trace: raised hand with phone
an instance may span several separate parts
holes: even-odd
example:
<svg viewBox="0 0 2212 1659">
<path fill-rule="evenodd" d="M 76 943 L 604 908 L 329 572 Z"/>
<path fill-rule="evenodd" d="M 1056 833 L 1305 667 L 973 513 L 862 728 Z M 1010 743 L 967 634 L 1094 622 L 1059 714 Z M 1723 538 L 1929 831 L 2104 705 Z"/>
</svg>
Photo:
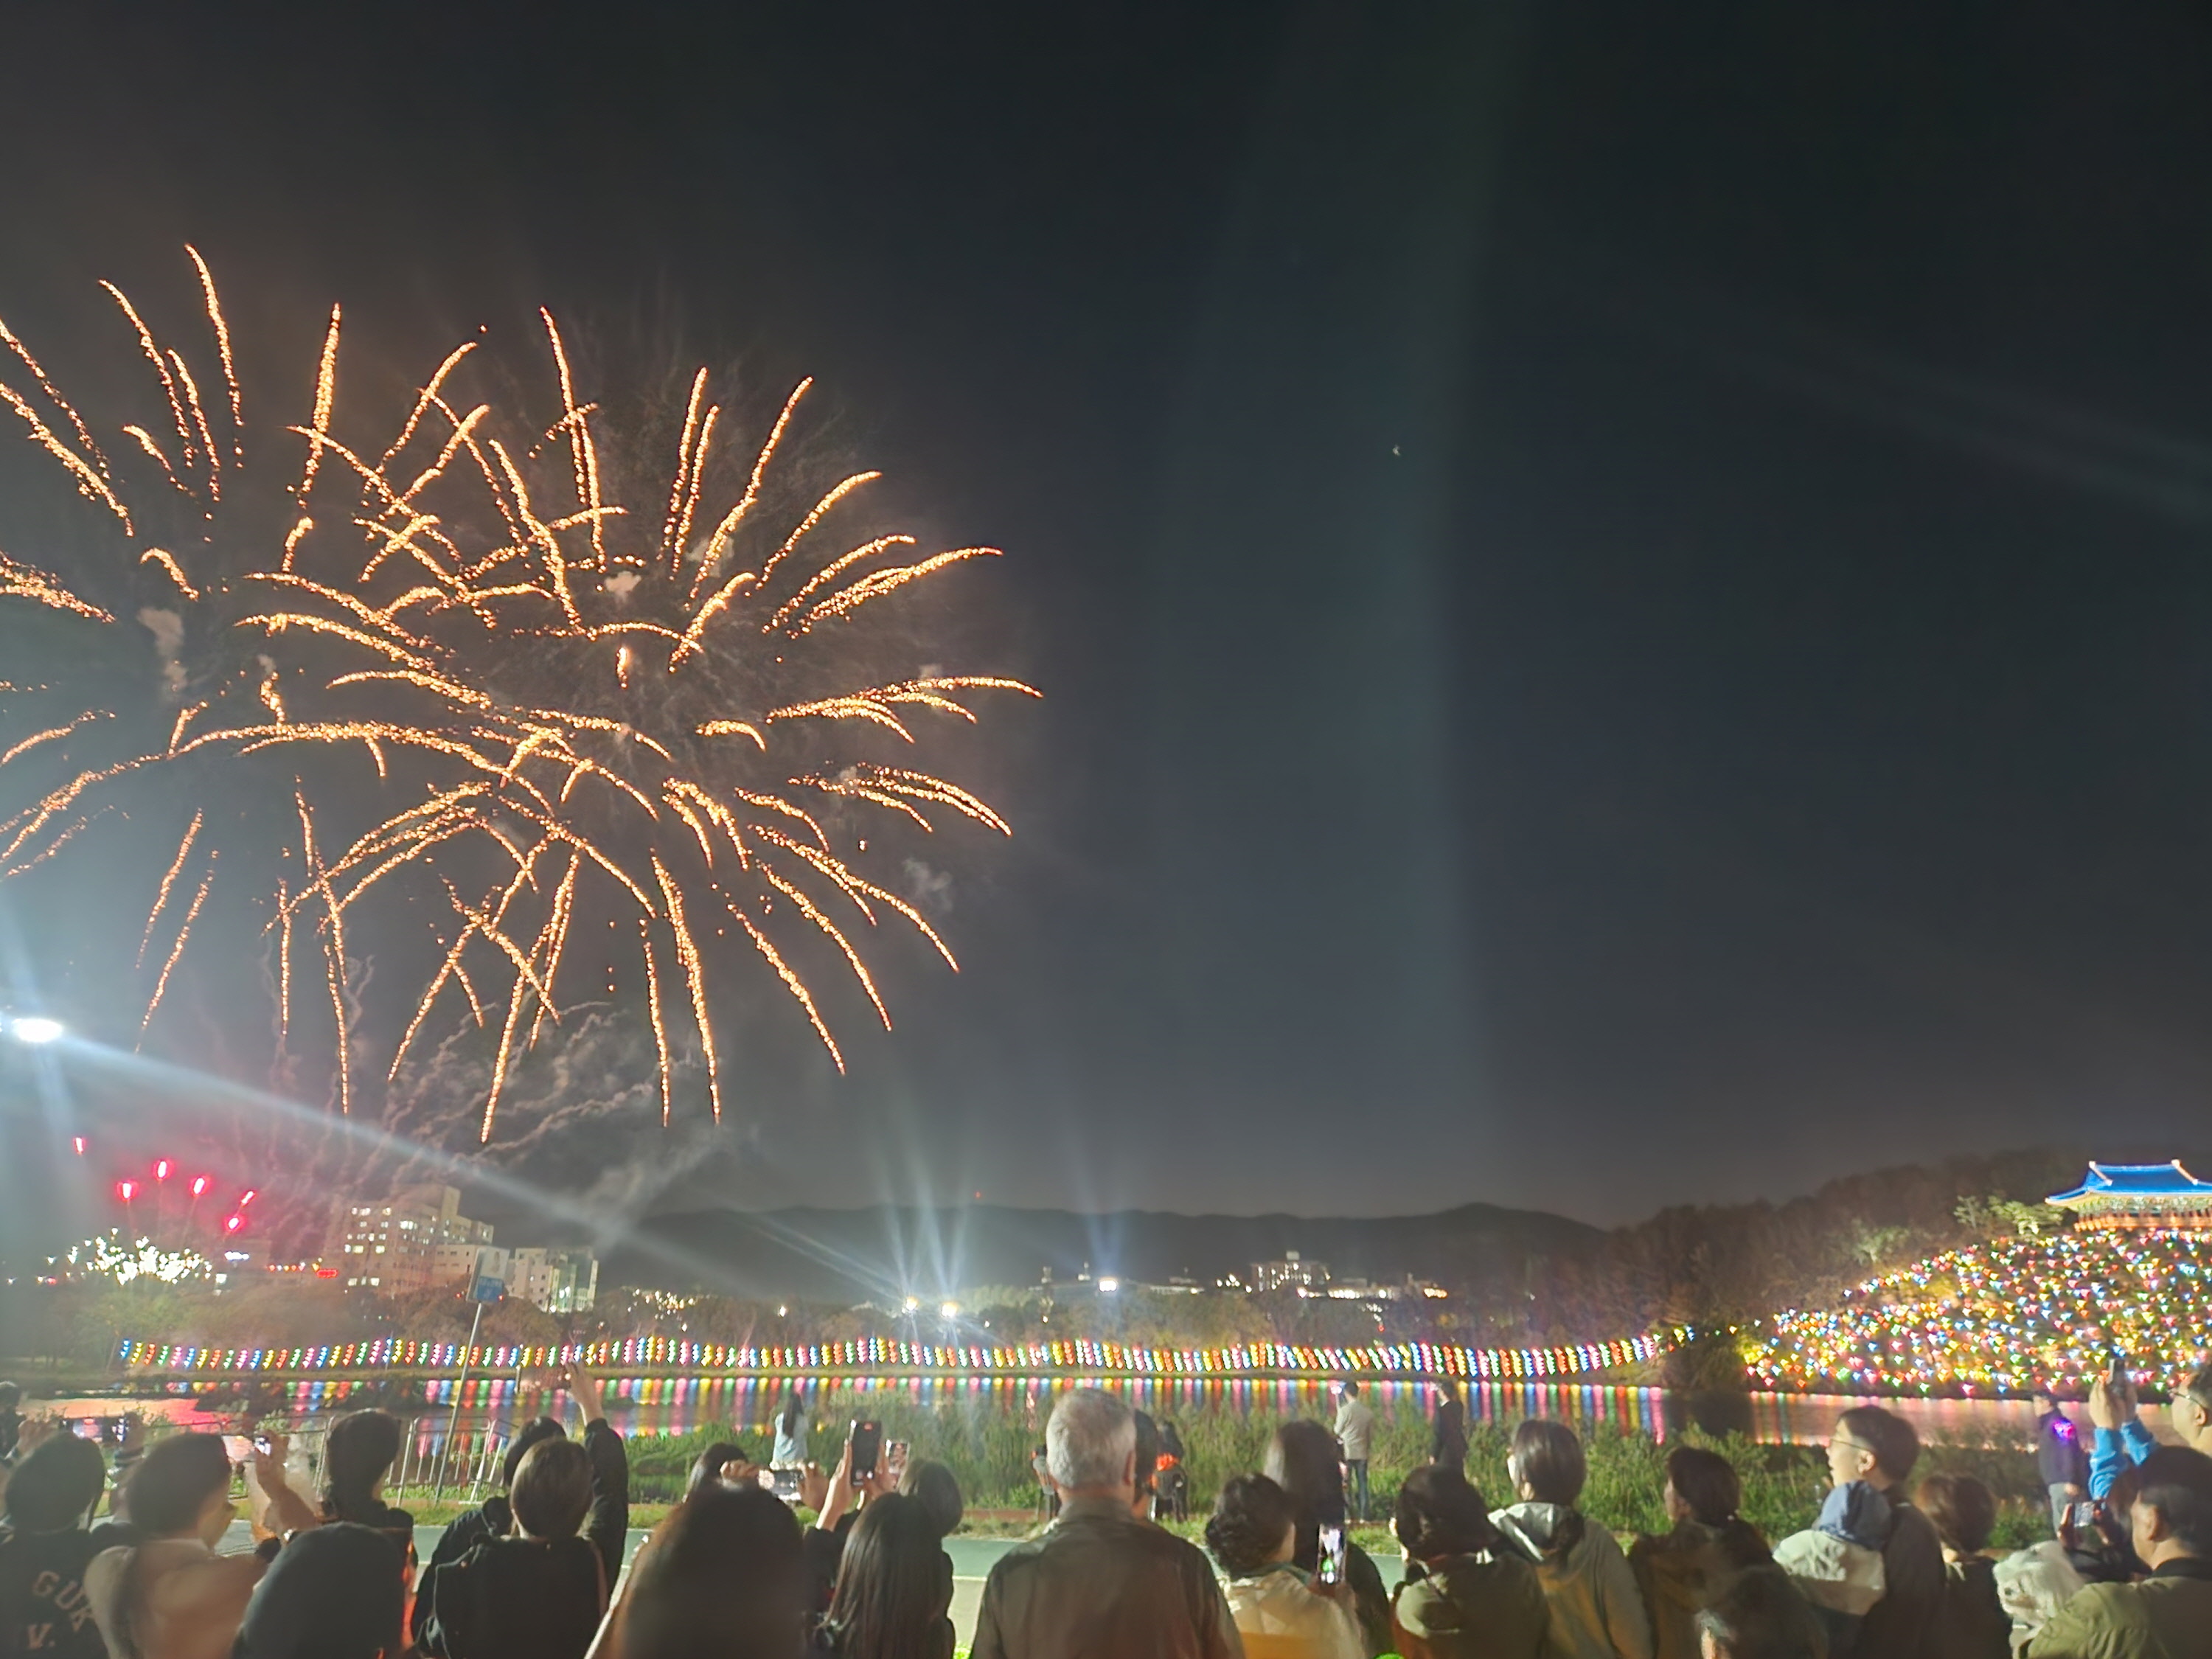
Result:
<svg viewBox="0 0 2212 1659">
<path fill-rule="evenodd" d="M 2156 1441 L 2139 1419 L 2139 1400 L 2125 1358 L 2115 1346 L 2105 1355 L 2105 1371 L 2090 1384 L 2087 1405 L 2095 1432 L 2089 1465 L 2088 1496 L 2094 1501 L 2105 1499 L 2124 1468 L 2142 1462 L 2156 1447 Z"/>
</svg>

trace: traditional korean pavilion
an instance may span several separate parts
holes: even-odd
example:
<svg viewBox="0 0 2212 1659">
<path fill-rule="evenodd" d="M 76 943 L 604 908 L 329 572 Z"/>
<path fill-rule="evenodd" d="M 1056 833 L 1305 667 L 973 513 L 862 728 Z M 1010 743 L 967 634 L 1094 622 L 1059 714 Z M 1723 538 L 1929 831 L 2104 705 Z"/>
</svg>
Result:
<svg viewBox="0 0 2212 1659">
<path fill-rule="evenodd" d="M 2083 1184 L 2070 1191 L 2050 1196 L 2048 1203 L 2074 1212 L 2078 1227 L 2212 1232 L 2212 1184 L 2192 1176 L 2177 1159 L 2162 1164 L 2089 1164 Z"/>
</svg>

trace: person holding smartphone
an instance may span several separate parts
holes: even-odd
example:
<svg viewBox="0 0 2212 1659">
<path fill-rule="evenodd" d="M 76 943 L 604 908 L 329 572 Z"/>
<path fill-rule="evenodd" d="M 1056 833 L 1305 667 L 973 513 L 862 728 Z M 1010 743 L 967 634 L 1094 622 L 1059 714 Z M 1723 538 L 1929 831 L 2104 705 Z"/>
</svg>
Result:
<svg viewBox="0 0 2212 1659">
<path fill-rule="evenodd" d="M 809 1582 L 809 1610 L 817 1618 L 827 1613 L 841 1571 L 845 1545 L 864 1505 L 897 1491 L 896 1481 L 884 1459 L 881 1425 L 872 1420 L 857 1419 L 852 1425 L 836 1472 L 825 1477 L 816 1465 L 809 1464 L 801 1475 L 801 1499 L 817 1514 L 814 1524 L 806 1529 L 802 1541 Z"/>
<path fill-rule="evenodd" d="M 2087 1406 L 2095 1431 L 2095 1443 L 2089 1460 L 2088 1493 L 2094 1501 L 2106 1499 L 2123 1470 L 2145 1462 L 2158 1443 L 2140 1420 L 2138 1395 L 2124 1356 L 2116 1350 L 2110 1356 L 2106 1374 L 2092 1382 Z M 2169 1410 L 2172 1425 L 2185 1445 L 2212 1456 L 2212 1361 L 2197 1369 L 2175 1392 Z"/>
</svg>

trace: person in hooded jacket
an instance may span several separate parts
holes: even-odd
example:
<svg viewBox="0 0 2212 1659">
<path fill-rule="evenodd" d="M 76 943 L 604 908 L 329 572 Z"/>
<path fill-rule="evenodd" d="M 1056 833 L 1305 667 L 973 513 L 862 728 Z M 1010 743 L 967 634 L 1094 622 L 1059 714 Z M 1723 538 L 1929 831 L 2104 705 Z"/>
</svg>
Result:
<svg viewBox="0 0 2212 1659">
<path fill-rule="evenodd" d="M 1534 1570 L 1491 1522 L 1481 1495 L 1456 1468 L 1434 1464 L 1411 1472 L 1397 1495 L 1394 1528 L 1406 1555 L 1406 1574 L 1392 1604 L 1394 1649 L 1406 1659 L 1539 1659 L 1548 1651 L 1551 1613 Z"/>
<path fill-rule="evenodd" d="M 1740 1517 L 1741 1480 L 1728 1460 L 1709 1450 L 1684 1446 L 1668 1456 L 1664 1506 L 1674 1526 L 1665 1535 L 1639 1537 L 1627 1555 L 1651 1621 L 1656 1659 L 1700 1659 L 1697 1614 L 1720 1599 L 1743 1571 L 1771 1564 L 1771 1552 L 1758 1531 Z"/>
<path fill-rule="evenodd" d="M 1507 1467 L 1520 1501 L 1492 1514 L 1492 1522 L 1534 1564 L 1550 1609 L 1549 1659 L 1653 1659 L 1650 1622 L 1627 1559 L 1610 1531 L 1575 1508 L 1587 1479 L 1587 1455 L 1571 1427 L 1549 1419 L 1528 1419 L 1516 1429 Z"/>
<path fill-rule="evenodd" d="M 525 1455 L 511 1486 L 510 1504 L 516 1535 L 486 1540 L 426 1577 L 427 1596 L 434 1605 L 421 1644 L 423 1651 L 452 1659 L 583 1659 L 607 1607 L 609 1585 L 598 1549 L 578 1533 L 594 1500 L 594 1470 L 586 1449 L 564 1437 L 544 1439 Z"/>
<path fill-rule="evenodd" d="M 592 1504 L 581 1534 L 599 1550 L 606 1583 L 615 1584 L 622 1570 L 629 1524 L 629 1483 L 626 1450 L 621 1437 L 605 1421 L 603 1383 L 580 1364 L 571 1364 L 564 1373 L 568 1394 L 586 1418 L 581 1443 L 590 1458 L 593 1476 Z M 566 1437 L 562 1425 L 554 1417 L 539 1417 L 519 1431 L 501 1462 L 501 1490 L 448 1524 L 422 1574 L 410 1619 L 410 1635 L 419 1645 L 431 1616 L 432 1575 L 443 1565 L 459 1560 L 479 1544 L 509 1536 L 514 1524 L 508 1493 L 524 1458 L 540 1441 Z"/>
</svg>

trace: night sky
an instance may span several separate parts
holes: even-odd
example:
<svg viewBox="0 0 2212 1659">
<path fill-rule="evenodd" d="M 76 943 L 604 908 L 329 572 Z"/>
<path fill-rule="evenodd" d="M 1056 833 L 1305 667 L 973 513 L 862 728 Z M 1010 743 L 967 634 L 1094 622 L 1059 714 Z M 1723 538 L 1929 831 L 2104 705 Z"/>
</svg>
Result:
<svg viewBox="0 0 2212 1659">
<path fill-rule="evenodd" d="M 965 596 L 969 662 L 1027 675 L 1048 700 L 993 710 L 968 777 L 1015 822 L 1011 845 L 965 842 L 942 919 L 967 971 L 890 970 L 898 1031 L 855 1041 L 840 1080 L 787 1008 L 746 1071 L 729 1150 L 661 1199 L 831 1203 L 978 1191 L 1001 1203 L 1361 1214 L 1495 1200 L 1615 1222 L 1675 1202 L 1792 1194 L 1854 1169 L 2057 1139 L 2163 1156 L 2202 1141 L 2212 1066 L 2212 24 L 2190 9 L 1670 8 L 1252 6 L 9 7 L 0 143 L 0 315 L 51 340 L 99 321 L 98 276 L 140 292 L 190 282 L 177 245 L 198 244 L 271 361 L 307 362 L 330 300 L 408 375 L 483 325 L 527 354 L 537 307 L 785 382 L 810 371 L 931 534 L 1009 550 Z"/>
</svg>

